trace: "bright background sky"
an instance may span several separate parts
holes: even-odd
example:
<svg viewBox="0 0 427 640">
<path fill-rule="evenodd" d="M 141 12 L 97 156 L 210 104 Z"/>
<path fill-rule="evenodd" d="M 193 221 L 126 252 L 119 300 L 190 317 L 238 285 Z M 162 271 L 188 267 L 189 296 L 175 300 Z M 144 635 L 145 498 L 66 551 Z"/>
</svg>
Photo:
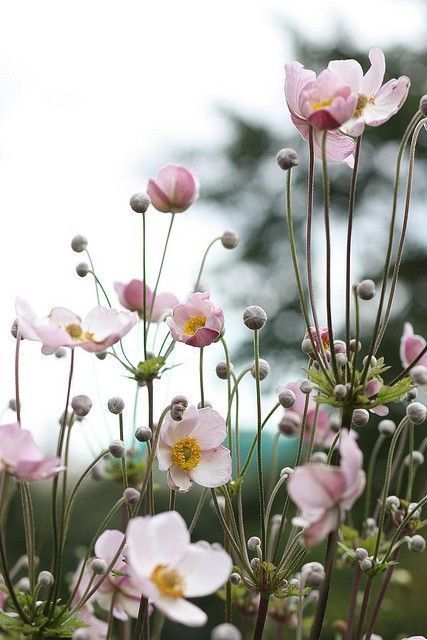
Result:
<svg viewBox="0 0 427 640">
<path fill-rule="evenodd" d="M 131 193 L 145 189 L 146 181 L 163 162 L 180 160 L 180 153 L 195 146 L 208 147 L 227 137 L 227 129 L 215 110 L 220 105 L 232 106 L 244 115 L 270 122 L 286 135 L 289 120 L 283 101 L 283 64 L 290 55 L 283 29 L 296 23 L 313 37 L 326 41 L 337 23 L 367 46 L 403 42 L 415 47 L 426 38 L 426 3 L 404 0 L 364 0 L 347 4 L 339 0 L 299 3 L 272 0 L 162 1 L 82 1 L 3 1 L 0 28 L 0 182 L 2 299 L 0 349 L 2 368 L 2 403 L 13 394 L 12 367 L 14 343 L 9 333 L 16 293 L 26 298 L 41 316 L 53 306 L 64 305 L 83 315 L 94 303 L 92 282 L 79 279 L 72 271 L 79 258 L 68 247 L 75 233 L 85 233 L 99 273 L 105 284 L 140 276 L 140 219 L 127 207 Z M 35 430 L 43 440 L 56 433 L 55 420 L 64 407 L 67 361 L 40 356 L 38 344 L 23 344 L 22 383 L 24 424 Z M 174 232 L 175 248 L 169 256 L 163 281 L 181 297 L 189 291 L 205 244 L 229 225 L 220 215 L 204 216 L 197 204 L 188 215 L 180 216 Z M 97 406 L 86 426 L 93 446 L 97 449 L 96 432 L 105 434 L 101 406 L 111 394 L 122 394 L 131 403 L 131 386 L 114 363 L 99 362 L 79 351 L 74 392 L 90 394 Z M 187 391 L 197 402 L 197 371 L 186 365 L 174 371 L 159 406 L 173 393 Z M 152 282 L 169 217 L 153 213 L 150 217 L 151 248 L 150 263 Z M 224 404 L 223 387 L 209 383 L 207 397 Z M 177 362 L 189 359 L 189 348 L 178 351 Z M 213 363 L 222 357 L 218 346 L 210 354 Z M 218 248 L 213 260 L 230 258 Z M 214 285 L 215 297 L 221 302 L 221 291 Z"/>
</svg>

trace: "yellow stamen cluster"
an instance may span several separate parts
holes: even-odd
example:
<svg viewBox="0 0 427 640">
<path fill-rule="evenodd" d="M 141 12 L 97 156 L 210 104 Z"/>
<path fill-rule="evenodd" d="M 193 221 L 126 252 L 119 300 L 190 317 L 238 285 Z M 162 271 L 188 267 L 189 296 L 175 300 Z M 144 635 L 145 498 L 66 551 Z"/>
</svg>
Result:
<svg viewBox="0 0 427 640">
<path fill-rule="evenodd" d="M 183 328 L 183 329 L 186 334 L 193 335 L 195 334 L 197 330 L 205 326 L 206 321 L 206 317 L 201 315 L 197 315 L 192 317 L 188 319 Z"/>
<path fill-rule="evenodd" d="M 355 111 L 353 117 L 355 118 L 359 118 L 362 114 L 365 108 L 368 104 L 372 104 L 374 102 L 373 98 L 363 94 L 359 94 L 358 99 L 358 100 Z"/>
<path fill-rule="evenodd" d="M 332 99 L 328 99 L 314 103 L 311 105 L 314 112 L 328 106 L 330 106 L 332 102 Z"/>
<path fill-rule="evenodd" d="M 178 598 L 184 596 L 184 581 L 181 575 L 178 571 L 169 568 L 165 565 L 157 565 L 150 576 L 152 581 L 163 595 L 174 598 Z"/>
<path fill-rule="evenodd" d="M 188 436 L 180 440 L 173 445 L 171 451 L 173 462 L 181 469 L 185 471 L 191 470 L 199 464 L 201 457 L 201 448 L 196 438 Z"/>
<path fill-rule="evenodd" d="M 85 341 L 89 341 L 93 339 L 93 333 L 88 332 L 84 332 L 81 326 L 77 324 L 73 323 L 66 326 L 65 328 L 68 333 L 74 340 Z"/>
</svg>

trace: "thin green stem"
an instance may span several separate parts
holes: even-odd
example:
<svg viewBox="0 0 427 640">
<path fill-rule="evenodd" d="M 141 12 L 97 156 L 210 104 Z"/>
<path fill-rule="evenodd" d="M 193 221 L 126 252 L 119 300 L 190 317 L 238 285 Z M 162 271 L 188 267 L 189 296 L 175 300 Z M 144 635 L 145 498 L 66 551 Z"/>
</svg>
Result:
<svg viewBox="0 0 427 640">
<path fill-rule="evenodd" d="M 385 435 L 380 434 L 375 444 L 371 454 L 370 460 L 367 471 L 367 477 L 365 494 L 365 498 L 364 519 L 365 520 L 369 517 L 372 495 L 372 487 L 373 477 L 375 469 L 376 463 L 377 458 L 385 439 Z"/>
<path fill-rule="evenodd" d="M 204 349 L 202 346 L 199 351 L 199 373 L 200 395 L 200 404 L 202 408 L 205 406 L 204 387 L 203 366 L 203 361 Z"/>
<path fill-rule="evenodd" d="M 153 292 L 153 296 L 148 317 L 149 322 L 151 322 L 152 315 L 159 284 L 164 264 L 169 242 L 170 237 L 175 217 L 176 214 L 172 213 L 163 251 L 160 265 L 155 285 Z"/>
<path fill-rule="evenodd" d="M 201 264 L 196 280 L 194 288 L 194 292 L 198 291 L 202 275 L 207 257 L 208 254 L 211 248 L 216 242 L 221 240 L 221 236 L 214 238 L 209 244 L 203 256 Z"/>
<path fill-rule="evenodd" d="M 414 478 L 414 467 L 415 467 L 413 459 L 414 445 L 414 425 L 411 421 L 409 424 L 409 453 L 408 472 L 408 476 L 406 496 L 406 501 L 411 502 L 413 488 Z"/>
<path fill-rule="evenodd" d="M 264 558 L 266 555 L 266 538 L 265 515 L 265 501 L 264 484 L 263 471 L 262 448 L 262 412 L 261 397 L 260 374 L 260 368 L 259 361 L 260 357 L 259 330 L 254 330 L 254 351 L 255 373 L 256 395 L 257 419 L 257 468 L 260 508 L 261 545 L 262 552 Z"/>
<path fill-rule="evenodd" d="M 147 358 L 147 291 L 146 268 L 146 221 L 145 214 L 142 214 L 142 248 L 143 256 L 142 254 L 143 266 L 143 335 L 144 357 L 145 361 Z"/>
<path fill-rule="evenodd" d="M 356 143 L 354 163 L 352 174 L 349 199 L 347 230 L 346 255 L 346 285 L 345 324 L 345 339 L 346 343 L 347 357 L 350 358 L 350 313 L 351 291 L 351 258 L 352 240 L 353 224 L 355 207 L 356 193 L 357 177 L 359 164 L 362 135 L 356 138 Z"/>
</svg>

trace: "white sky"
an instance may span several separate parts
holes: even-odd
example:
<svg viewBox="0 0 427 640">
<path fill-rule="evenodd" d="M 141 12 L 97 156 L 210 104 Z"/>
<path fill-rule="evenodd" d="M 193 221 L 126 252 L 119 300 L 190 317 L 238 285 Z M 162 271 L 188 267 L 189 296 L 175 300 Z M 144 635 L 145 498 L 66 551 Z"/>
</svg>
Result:
<svg viewBox="0 0 427 640">
<path fill-rule="evenodd" d="M 283 98 L 283 65 L 288 54 L 283 26 L 299 24 L 312 36 L 324 41 L 336 20 L 368 47 L 395 41 L 416 45 L 425 39 L 425 4 L 403 0 L 384 0 L 344 3 L 339 0 L 300 3 L 272 0 L 218 0 L 214 3 L 194 0 L 133 1 L 77 0 L 70 2 L 39 0 L 3 0 L 0 27 L 0 182 L 2 303 L 0 345 L 2 368 L 2 397 L 5 405 L 13 390 L 12 373 L 13 342 L 9 334 L 15 295 L 25 296 L 42 316 L 53 306 L 63 305 L 83 314 L 94 303 L 91 282 L 77 278 L 72 271 L 78 260 L 68 247 L 74 233 L 87 234 L 95 262 L 105 283 L 140 276 L 139 219 L 130 213 L 127 203 L 131 193 L 145 188 L 146 180 L 164 162 L 181 160 L 175 150 L 214 144 L 228 133 L 214 111 L 218 105 L 230 105 L 249 116 L 264 119 L 285 130 L 288 120 Z M 22 380 L 24 423 L 42 435 L 53 431 L 52 421 L 62 410 L 65 392 L 66 362 L 40 356 L 35 345 L 24 344 Z M 219 217 L 203 217 L 198 206 L 178 220 L 174 236 L 177 247 L 169 257 L 164 279 L 182 297 L 189 289 L 205 244 L 228 225 Z M 96 362 L 103 400 L 118 392 L 129 398 L 129 385 L 115 366 Z M 96 400 L 92 360 L 85 354 L 79 354 L 74 392 L 86 392 Z M 150 266 L 154 271 L 168 217 L 153 214 L 150 219 L 152 254 Z M 197 372 L 184 366 L 174 373 L 169 392 L 196 390 Z M 95 412 L 88 429 L 96 429 L 100 414 Z M 220 392 L 215 386 L 207 395 L 216 398 Z M 214 362 L 221 357 L 219 348 L 211 355 Z M 187 360 L 188 348 L 178 358 Z"/>
</svg>

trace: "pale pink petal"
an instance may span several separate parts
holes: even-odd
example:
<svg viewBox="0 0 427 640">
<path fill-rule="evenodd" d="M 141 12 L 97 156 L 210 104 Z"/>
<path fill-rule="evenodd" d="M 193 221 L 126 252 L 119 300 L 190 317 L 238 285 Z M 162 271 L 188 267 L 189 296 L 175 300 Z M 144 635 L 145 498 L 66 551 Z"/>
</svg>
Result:
<svg viewBox="0 0 427 640">
<path fill-rule="evenodd" d="M 405 368 L 408 367 L 411 362 L 413 362 L 426 345 L 426 340 L 421 336 L 414 334 L 411 323 L 405 322 L 404 329 L 400 345 L 400 355 L 402 364 Z M 427 366 L 427 352 L 418 362 L 417 364 Z"/>
<path fill-rule="evenodd" d="M 285 95 L 288 106 L 292 114 L 296 116 L 300 116 L 299 105 L 299 99 L 301 92 L 308 83 L 314 81 L 317 75 L 312 71 L 304 68 L 303 65 L 298 62 L 293 62 L 285 65 L 285 70 L 286 74 L 285 79 Z"/>
<path fill-rule="evenodd" d="M 94 550 L 97 557 L 103 560 L 109 565 L 115 556 L 124 538 L 124 533 L 118 530 L 105 530 L 97 540 Z M 119 557 L 115 566 L 122 561 L 120 557 Z"/>
<path fill-rule="evenodd" d="M 292 499 L 304 514 L 322 510 L 324 511 L 330 509 L 339 499 L 341 495 L 346 488 L 346 478 L 340 469 L 331 466 L 315 463 L 317 464 L 307 464 L 301 467 L 297 467 L 288 482 L 288 491 Z"/>
<path fill-rule="evenodd" d="M 26 460 L 20 460 L 13 471 L 13 475 L 18 479 L 30 482 L 33 481 L 43 480 L 51 478 L 57 475 L 65 469 L 61 464 L 60 458 L 55 457 L 53 458 L 47 458 L 38 461 Z"/>
<path fill-rule="evenodd" d="M 185 343 L 190 345 L 196 347 L 200 348 L 208 346 L 214 342 L 219 336 L 219 331 L 204 327 L 197 330 L 194 335 L 191 335 L 185 338 Z"/>
<path fill-rule="evenodd" d="M 362 469 L 363 463 L 363 455 L 356 442 L 355 435 L 353 431 L 342 430 L 340 437 L 339 452 L 340 450 L 340 468 L 346 482 L 346 486 L 340 499 L 341 506 L 346 510 L 350 509 L 355 501 L 361 494 L 365 485 L 365 475 Z"/>
<path fill-rule="evenodd" d="M 383 86 L 375 97 L 373 104 L 369 104 L 364 111 L 364 117 L 367 124 L 371 126 L 379 126 L 391 118 L 401 107 L 407 97 L 410 85 L 410 80 L 405 76 L 401 76 L 398 80 L 392 79 Z"/>
<path fill-rule="evenodd" d="M 386 416 L 389 414 L 389 410 L 387 406 L 383 405 L 377 405 L 377 406 L 369 410 L 373 413 L 382 417 Z"/>
<path fill-rule="evenodd" d="M 170 212 L 177 213 L 185 211 L 198 198 L 199 190 L 199 180 L 195 174 L 182 165 L 169 164 L 162 167 L 159 171 L 156 179 L 149 181 L 147 192 L 151 199 L 153 206 L 161 212 Z"/>
<path fill-rule="evenodd" d="M 54 307 L 51 311 L 47 319 L 55 326 L 62 329 L 68 325 L 73 324 L 79 325 L 81 322 L 81 318 L 70 310 L 66 308 L 60 307 Z"/>
<path fill-rule="evenodd" d="M 340 516 L 340 512 L 338 508 L 333 508 L 328 511 L 317 521 L 311 524 L 306 528 L 304 529 L 303 538 L 306 546 L 310 548 L 316 545 L 326 538 L 329 533 L 336 529 L 339 523 Z M 292 522 L 297 523 L 296 517 Z"/>
<path fill-rule="evenodd" d="M 381 383 L 378 379 L 374 378 L 373 377 L 366 385 L 363 392 L 368 398 L 370 398 L 377 395 L 381 389 L 382 388 L 382 384 Z"/>
<path fill-rule="evenodd" d="M 159 596 L 153 604 L 158 609 L 169 619 L 190 627 L 197 627 L 205 625 L 207 621 L 207 615 L 198 607 L 182 598 L 172 598 L 164 596 Z"/>
<path fill-rule="evenodd" d="M 202 449 L 213 449 L 219 446 L 223 442 L 227 435 L 225 421 L 218 412 L 209 407 L 199 409 L 198 414 L 198 422 L 192 433 L 192 437 L 196 438 Z"/>
<path fill-rule="evenodd" d="M 338 131 L 328 131 L 326 147 L 327 159 L 332 162 L 344 162 L 352 167 L 354 162 L 355 140 Z M 314 152 L 317 158 L 322 158 L 322 153 L 323 131 L 314 131 Z"/>
<path fill-rule="evenodd" d="M 210 548 L 206 548 L 200 545 L 193 544 L 188 547 L 186 552 L 180 560 L 173 568 L 177 570 L 184 578 L 185 586 L 185 596 L 190 598 L 206 596 L 216 591 L 228 580 L 232 567 L 232 562 L 230 556 L 223 550 L 217 550 Z"/>
<path fill-rule="evenodd" d="M 372 65 L 365 75 L 362 82 L 360 93 L 369 96 L 374 96 L 379 91 L 383 81 L 385 73 L 385 57 L 383 51 L 378 47 L 372 47 L 369 52 L 369 59 Z"/>
<path fill-rule="evenodd" d="M 359 93 L 362 85 L 363 73 L 362 66 L 355 60 L 350 59 L 346 60 L 334 60 L 329 62 L 328 69 L 331 69 L 339 78 L 343 85 L 349 85 L 353 91 Z"/>
<path fill-rule="evenodd" d="M 171 451 L 171 447 L 164 442 L 160 436 L 160 439 L 157 451 L 157 458 L 158 462 L 159 470 L 166 471 L 173 463 L 172 455 Z"/>
<path fill-rule="evenodd" d="M 172 208 L 172 204 L 170 200 L 164 190 L 159 186 L 155 180 L 150 179 L 148 183 L 147 189 L 147 193 L 149 196 L 153 205 L 158 211 L 166 213 L 171 212 Z"/>
<path fill-rule="evenodd" d="M 157 294 L 155 300 L 151 317 L 151 322 L 159 322 L 165 314 L 172 310 L 179 303 L 178 299 L 175 295 L 171 293 L 163 292 L 164 293 Z"/>
<path fill-rule="evenodd" d="M 199 420 L 199 412 L 195 406 L 191 405 L 184 411 L 182 421 L 174 421 L 169 413 L 168 413 L 161 427 L 161 436 L 165 444 L 172 446 L 184 437 L 192 433 L 196 427 Z"/>
<path fill-rule="evenodd" d="M 226 448 L 222 446 L 210 451 L 203 451 L 201 457 L 199 464 L 188 472 L 193 481 L 202 486 L 212 488 L 222 486 L 230 481 L 232 473 L 232 465 L 230 451 Z"/>
<path fill-rule="evenodd" d="M 190 477 L 189 473 L 184 471 L 176 465 L 174 463 L 169 469 L 167 475 L 167 480 L 169 488 L 172 490 L 180 492 L 185 492 L 189 491 L 192 485 L 192 481 Z"/>
</svg>

